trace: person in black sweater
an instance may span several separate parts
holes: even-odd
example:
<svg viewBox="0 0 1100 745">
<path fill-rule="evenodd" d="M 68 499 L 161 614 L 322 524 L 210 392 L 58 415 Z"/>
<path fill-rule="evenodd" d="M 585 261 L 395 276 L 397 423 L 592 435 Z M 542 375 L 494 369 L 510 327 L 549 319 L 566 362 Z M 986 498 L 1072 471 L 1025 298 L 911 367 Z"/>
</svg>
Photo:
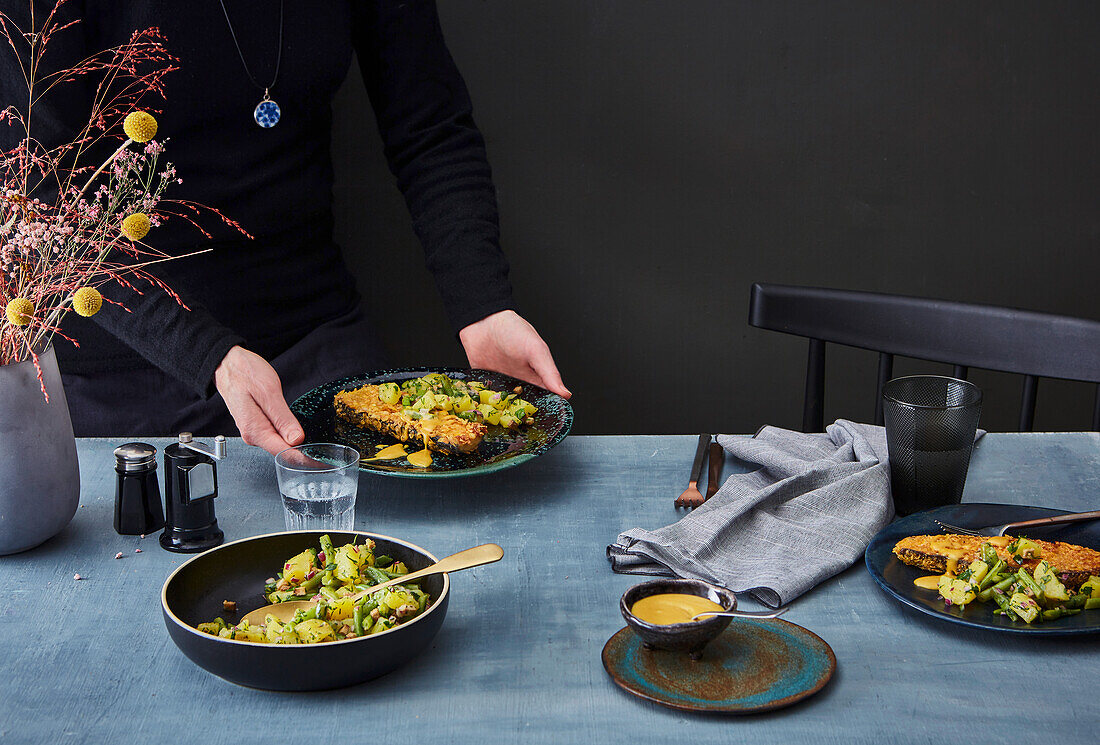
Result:
<svg viewBox="0 0 1100 745">
<path fill-rule="evenodd" d="M 386 365 L 384 355 L 332 233 L 331 103 L 356 54 L 390 162 L 450 319 L 472 367 L 493 368 L 569 396 L 544 341 L 515 310 L 506 260 L 500 248 L 496 201 L 483 139 L 473 121 L 468 93 L 445 45 L 433 0 L 329 0 L 317 3 L 252 0 L 137 1 L 69 0 L 60 11 L 82 22 L 52 38 L 45 61 L 50 67 L 68 66 L 89 53 L 124 42 L 135 29 L 158 26 L 181 69 L 168 75 L 164 100 L 154 100 L 169 159 L 184 180 L 168 196 L 215 206 L 255 237 L 251 241 L 225 229 L 207 242 L 184 220 L 169 220 L 146 240 L 173 254 L 212 246 L 213 252 L 163 265 L 156 273 L 183 298 L 189 310 L 156 288 L 129 289 L 115 284 L 101 288 L 105 296 L 126 306 L 130 312 L 108 303 L 92 320 L 68 314 L 63 330 L 81 345 L 56 344 L 77 435 L 173 434 L 181 430 L 231 432 L 234 422 L 246 442 L 274 452 L 303 441 L 303 431 L 285 403 L 319 383 Z M 87 117 L 89 101 L 68 84 L 36 106 L 32 127 L 40 138 L 70 138 Z M 0 107 L 25 100 L 25 82 L 9 48 L 0 53 Z M 0 10 L 26 28 L 28 0 L 0 0 Z M 0 126 L 0 149 L 9 149 L 23 136 L 18 127 Z M 272 124 L 257 105 L 267 98 L 278 103 L 280 118 Z M 33 0 L 39 24 L 53 6 L 53 0 Z"/>
</svg>

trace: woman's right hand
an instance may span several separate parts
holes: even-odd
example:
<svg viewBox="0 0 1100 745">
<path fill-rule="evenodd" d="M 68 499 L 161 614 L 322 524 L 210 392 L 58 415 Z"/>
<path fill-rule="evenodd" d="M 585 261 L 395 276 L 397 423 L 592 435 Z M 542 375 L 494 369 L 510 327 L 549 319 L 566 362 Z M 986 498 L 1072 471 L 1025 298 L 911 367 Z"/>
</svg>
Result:
<svg viewBox="0 0 1100 745">
<path fill-rule="evenodd" d="M 275 369 L 262 357 L 239 346 L 233 346 L 216 369 L 214 377 L 215 383 L 246 444 L 260 447 L 274 455 L 285 448 L 300 444 L 305 440 L 304 431 L 290 410 L 283 396 L 281 382 Z"/>
</svg>

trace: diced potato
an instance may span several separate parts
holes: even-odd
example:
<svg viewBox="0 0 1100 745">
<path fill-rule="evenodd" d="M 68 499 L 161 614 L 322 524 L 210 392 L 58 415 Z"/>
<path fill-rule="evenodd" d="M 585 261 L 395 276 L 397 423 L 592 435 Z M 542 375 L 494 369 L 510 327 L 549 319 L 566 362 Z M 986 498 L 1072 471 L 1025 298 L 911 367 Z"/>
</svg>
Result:
<svg viewBox="0 0 1100 745">
<path fill-rule="evenodd" d="M 362 551 L 357 547 L 347 544 L 336 549 L 334 576 L 339 580 L 345 582 L 352 581 L 358 577 L 365 560 L 366 553 Z"/>
<path fill-rule="evenodd" d="M 1052 605 L 1057 605 L 1069 600 L 1069 595 L 1064 585 L 1056 576 L 1053 569 L 1046 560 L 1041 560 L 1033 572 L 1034 581 L 1042 588 L 1044 597 Z"/>
<path fill-rule="evenodd" d="M 952 604 L 959 606 L 964 606 L 974 600 L 976 596 L 973 586 L 969 582 L 955 578 L 949 575 L 943 575 L 938 582 L 938 590 L 941 596 Z"/>
<path fill-rule="evenodd" d="M 330 606 L 329 619 L 335 621 L 353 618 L 355 602 L 348 597 L 344 597 L 334 603 Z"/>
<path fill-rule="evenodd" d="M 1039 604 L 1033 599 L 1022 593 L 1014 593 L 1009 601 L 1009 607 L 1028 623 L 1033 622 L 1040 612 Z"/>
<path fill-rule="evenodd" d="M 500 425 L 506 428 L 511 428 L 518 425 L 518 421 L 513 416 L 508 413 L 502 413 L 499 417 L 499 421 Z"/>
<path fill-rule="evenodd" d="M 389 405 L 397 404 L 400 399 L 400 388 L 394 383 L 384 383 L 379 386 L 379 397 L 382 402 Z"/>
<path fill-rule="evenodd" d="M 295 644 L 300 643 L 298 637 L 293 628 L 288 625 L 284 625 L 273 616 L 268 614 L 265 619 L 265 637 L 269 643 L 280 644 Z"/>
<path fill-rule="evenodd" d="M 383 595 L 379 605 L 385 605 L 390 609 L 395 610 L 404 605 L 417 605 L 417 600 L 409 592 L 399 588 L 389 588 L 382 591 Z"/>
<path fill-rule="evenodd" d="M 308 619 L 295 625 L 294 629 L 301 643 L 316 643 L 335 640 L 336 636 L 332 627 L 324 621 L 319 619 Z"/>
<path fill-rule="evenodd" d="M 479 400 L 481 404 L 485 404 L 492 405 L 498 403 L 501 399 L 501 394 L 498 392 L 490 390 L 481 390 L 479 393 Z"/>
<path fill-rule="evenodd" d="M 368 635 L 372 635 L 392 628 L 396 625 L 395 622 L 390 620 L 389 617 L 381 616 L 367 632 Z"/>
<path fill-rule="evenodd" d="M 221 630 L 222 626 L 215 622 L 211 622 L 207 623 L 201 623 L 197 625 L 197 629 L 202 632 L 208 634 L 215 636 L 219 635 L 219 631 Z"/>
<path fill-rule="evenodd" d="M 989 570 L 989 566 L 985 561 L 979 560 L 974 560 L 969 566 L 968 568 L 971 573 L 970 578 L 970 582 L 975 585 L 979 585 L 986 576 Z"/>
<path fill-rule="evenodd" d="M 1019 538 L 1016 542 L 1015 550 L 1012 552 L 1014 556 L 1025 558 L 1033 558 L 1037 559 L 1042 557 L 1042 551 L 1040 546 L 1027 538 Z"/>
<path fill-rule="evenodd" d="M 475 406 L 474 400 L 468 395 L 463 394 L 455 398 L 453 405 L 453 410 L 457 413 L 463 413 L 472 410 Z"/>
<path fill-rule="evenodd" d="M 261 643 L 267 641 L 265 634 L 263 629 L 256 627 L 246 626 L 242 628 L 237 628 L 233 630 L 230 638 L 235 640 L 257 642 Z"/>
<path fill-rule="evenodd" d="M 1090 575 L 1089 579 L 1081 585 L 1078 592 L 1086 593 L 1092 599 L 1100 598 L 1100 577 L 1094 575 Z"/>
<path fill-rule="evenodd" d="M 315 567 L 317 550 L 311 548 L 300 553 L 288 560 L 284 566 L 283 578 L 289 581 L 295 579 L 300 581 L 304 579 L 307 572 Z"/>
</svg>

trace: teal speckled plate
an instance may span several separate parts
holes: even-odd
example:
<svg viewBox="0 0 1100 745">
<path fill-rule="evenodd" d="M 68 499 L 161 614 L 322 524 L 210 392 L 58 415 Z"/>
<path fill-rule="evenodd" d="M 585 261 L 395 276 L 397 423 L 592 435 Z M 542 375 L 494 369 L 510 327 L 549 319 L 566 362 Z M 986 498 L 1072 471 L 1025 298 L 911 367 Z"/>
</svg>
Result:
<svg viewBox="0 0 1100 745">
<path fill-rule="evenodd" d="M 617 685 L 634 695 L 671 708 L 700 712 L 747 714 L 773 710 L 793 704 L 817 693 L 828 683 L 836 669 L 835 655 L 827 643 L 807 629 L 782 620 L 735 619 L 722 634 L 706 646 L 700 660 L 694 662 L 688 654 L 648 649 L 631 629 L 625 627 L 610 638 L 602 653 L 604 667 Z"/>
<path fill-rule="evenodd" d="M 403 459 L 359 464 L 362 471 L 400 477 L 421 478 L 444 478 L 486 474 L 522 464 L 548 451 L 566 437 L 572 427 L 573 413 L 570 404 L 563 398 L 542 388 L 496 372 L 475 369 L 422 367 L 382 370 L 344 378 L 316 387 L 293 402 L 290 408 L 304 428 L 306 442 L 329 442 L 345 444 L 357 449 L 363 457 L 369 457 L 377 451 L 376 446 L 393 444 L 398 441 L 391 436 L 357 426 L 336 417 L 333 402 L 336 392 L 384 382 L 398 382 L 436 372 L 446 374 L 456 379 L 481 381 L 494 390 L 511 392 L 517 385 L 522 387 L 521 397 L 538 407 L 533 423 L 510 431 L 500 427 L 491 427 L 476 451 L 465 456 L 432 452 L 433 462 L 429 468 L 416 468 Z"/>
</svg>

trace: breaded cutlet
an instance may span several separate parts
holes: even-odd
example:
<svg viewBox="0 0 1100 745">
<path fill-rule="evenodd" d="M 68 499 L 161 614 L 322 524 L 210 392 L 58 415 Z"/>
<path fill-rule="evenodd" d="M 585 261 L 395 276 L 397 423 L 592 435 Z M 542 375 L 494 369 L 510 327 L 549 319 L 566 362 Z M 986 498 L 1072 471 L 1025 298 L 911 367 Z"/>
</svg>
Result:
<svg viewBox="0 0 1100 745">
<path fill-rule="evenodd" d="M 354 424 L 391 435 L 403 442 L 418 445 L 422 443 L 431 450 L 444 453 L 467 454 L 476 450 L 488 429 L 484 424 L 467 421 L 449 413 L 437 412 L 434 416 L 415 419 L 408 415 L 400 404 L 386 404 L 380 398 L 378 385 L 365 385 L 355 390 L 338 392 L 333 399 L 337 416 Z"/>
<path fill-rule="evenodd" d="M 1090 575 L 1100 575 L 1100 552 L 1086 547 L 1062 542 L 1028 539 L 1040 547 L 1041 557 L 1024 559 L 1020 562 L 1016 562 L 1006 547 L 1014 538 L 1010 537 L 993 538 L 955 534 L 910 536 L 901 540 L 895 545 L 893 552 L 902 562 L 938 574 L 945 574 L 955 564 L 959 569 L 964 568 L 973 560 L 980 557 L 982 543 L 991 542 L 999 557 L 1011 568 L 1023 567 L 1032 572 L 1040 560 L 1045 560 L 1053 567 L 1067 587 L 1076 588 L 1086 581 Z"/>
</svg>

